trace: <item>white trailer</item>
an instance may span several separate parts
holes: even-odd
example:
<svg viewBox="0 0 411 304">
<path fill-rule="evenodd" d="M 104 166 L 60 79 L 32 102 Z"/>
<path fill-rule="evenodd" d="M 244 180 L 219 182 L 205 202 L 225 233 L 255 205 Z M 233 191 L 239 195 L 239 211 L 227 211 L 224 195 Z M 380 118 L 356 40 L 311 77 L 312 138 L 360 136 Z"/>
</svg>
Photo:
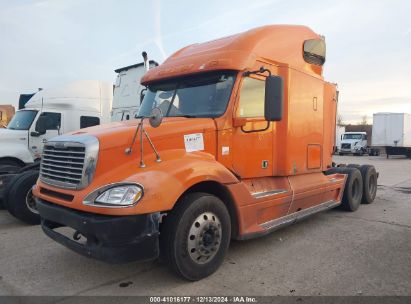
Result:
<svg viewBox="0 0 411 304">
<path fill-rule="evenodd" d="M 111 115 L 111 121 L 120 121 L 132 119 L 136 116 L 140 107 L 142 93 L 144 93 L 145 87 L 140 84 L 140 80 L 148 69 L 159 65 L 156 61 L 150 60 L 147 68 L 144 62 L 117 69 L 114 71 L 118 73 L 114 87 L 113 104 Z"/>
<path fill-rule="evenodd" d="M 387 158 L 391 155 L 405 155 L 411 158 L 411 114 L 403 113 L 374 113 L 373 118 L 372 145 L 378 147 L 382 147 L 386 149 Z"/>
<path fill-rule="evenodd" d="M 341 147 L 341 143 L 343 136 L 343 135 L 345 132 L 345 126 L 341 126 L 337 125 L 336 128 L 336 141 L 335 139 L 336 152 L 338 152 L 339 151 Z"/>
</svg>

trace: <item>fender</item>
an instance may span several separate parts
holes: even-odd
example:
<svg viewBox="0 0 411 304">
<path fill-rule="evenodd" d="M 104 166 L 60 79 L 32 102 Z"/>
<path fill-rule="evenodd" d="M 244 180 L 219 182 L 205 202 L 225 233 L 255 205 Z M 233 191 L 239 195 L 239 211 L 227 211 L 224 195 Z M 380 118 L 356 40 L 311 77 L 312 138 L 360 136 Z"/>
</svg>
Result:
<svg viewBox="0 0 411 304">
<path fill-rule="evenodd" d="M 183 150 L 174 150 L 166 154 L 174 154 L 171 159 L 166 156 L 167 160 L 161 162 L 150 168 L 146 171 L 140 172 L 129 177 L 126 181 L 136 182 L 144 186 L 144 196 L 140 202 L 135 206 L 135 211 L 139 213 L 148 213 L 158 211 L 167 211 L 172 209 L 180 196 L 188 189 L 194 185 L 206 181 L 214 181 L 223 184 L 235 184 L 240 182 L 236 176 L 220 163 L 216 161 L 214 156 L 208 153 L 202 152 L 195 152 L 187 153 Z"/>
<path fill-rule="evenodd" d="M 27 142 L 16 143 L 14 142 L 6 142 L 8 143 L 3 143 L 1 144 L 0 155 L 0 159 L 5 158 L 12 158 L 17 159 L 25 163 L 25 164 L 29 164 L 34 163 L 34 159 L 27 146 Z"/>
</svg>

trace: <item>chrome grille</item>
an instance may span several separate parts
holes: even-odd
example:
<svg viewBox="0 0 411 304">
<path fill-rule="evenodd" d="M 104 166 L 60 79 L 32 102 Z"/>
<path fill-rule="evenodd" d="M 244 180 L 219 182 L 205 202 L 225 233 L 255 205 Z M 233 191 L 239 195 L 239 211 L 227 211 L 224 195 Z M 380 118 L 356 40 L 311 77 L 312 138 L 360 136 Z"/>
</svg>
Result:
<svg viewBox="0 0 411 304">
<path fill-rule="evenodd" d="M 74 147 L 73 146 L 59 147 L 49 145 L 45 145 L 43 152 L 43 158 L 41 166 L 41 177 L 54 180 L 69 184 L 73 184 L 73 188 L 77 186 L 81 183 L 85 159 L 85 147 L 78 146 Z"/>
<path fill-rule="evenodd" d="M 63 188 L 74 189 L 80 189 L 86 187 L 91 181 L 93 177 L 97 160 L 99 146 L 97 138 L 89 136 L 78 136 L 74 137 L 67 135 L 61 136 L 55 138 L 44 146 L 40 169 L 40 180 L 48 184 Z"/>
</svg>

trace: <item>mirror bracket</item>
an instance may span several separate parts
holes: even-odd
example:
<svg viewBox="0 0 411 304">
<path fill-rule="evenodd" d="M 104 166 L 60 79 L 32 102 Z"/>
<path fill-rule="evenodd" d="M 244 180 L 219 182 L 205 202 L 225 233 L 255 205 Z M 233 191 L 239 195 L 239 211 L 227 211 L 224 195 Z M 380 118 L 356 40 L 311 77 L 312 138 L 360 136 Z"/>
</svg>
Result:
<svg viewBox="0 0 411 304">
<path fill-rule="evenodd" d="M 233 126 L 236 127 L 242 127 L 246 125 L 246 118 L 238 117 L 234 117 L 233 120 Z"/>
<path fill-rule="evenodd" d="M 252 74 L 261 74 L 267 72 L 269 77 L 270 76 L 272 75 L 270 70 L 267 69 L 263 66 L 261 66 L 259 70 L 251 71 L 247 71 L 243 73 L 243 76 L 247 77 L 251 75 Z"/>
</svg>

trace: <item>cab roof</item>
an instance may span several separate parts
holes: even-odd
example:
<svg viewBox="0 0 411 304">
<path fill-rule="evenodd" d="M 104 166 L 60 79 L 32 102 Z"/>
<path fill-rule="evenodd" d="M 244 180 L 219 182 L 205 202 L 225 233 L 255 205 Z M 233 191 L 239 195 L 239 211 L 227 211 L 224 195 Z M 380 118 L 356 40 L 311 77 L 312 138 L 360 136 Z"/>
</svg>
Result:
<svg viewBox="0 0 411 304">
<path fill-rule="evenodd" d="M 188 46 L 178 51 L 169 57 L 163 64 L 148 71 L 141 81 L 144 84 L 150 82 L 168 78 L 215 70 L 243 70 L 252 68 L 257 59 L 262 59 L 277 64 L 285 64 L 297 69 L 322 77 L 322 67 L 307 63 L 303 58 L 303 44 L 306 39 L 321 39 L 321 37 L 306 26 L 294 25 L 269 25 L 249 30 L 242 33 L 207 42 L 194 44 Z"/>
<path fill-rule="evenodd" d="M 68 110 L 70 109 L 88 111 L 99 112 L 101 111 L 102 103 L 109 103 L 111 104 L 113 96 L 113 85 L 109 83 L 97 80 L 80 80 L 71 82 L 61 86 L 45 89 L 38 92 L 26 103 L 25 108 L 30 109 L 39 109 L 43 107 Z"/>
</svg>

